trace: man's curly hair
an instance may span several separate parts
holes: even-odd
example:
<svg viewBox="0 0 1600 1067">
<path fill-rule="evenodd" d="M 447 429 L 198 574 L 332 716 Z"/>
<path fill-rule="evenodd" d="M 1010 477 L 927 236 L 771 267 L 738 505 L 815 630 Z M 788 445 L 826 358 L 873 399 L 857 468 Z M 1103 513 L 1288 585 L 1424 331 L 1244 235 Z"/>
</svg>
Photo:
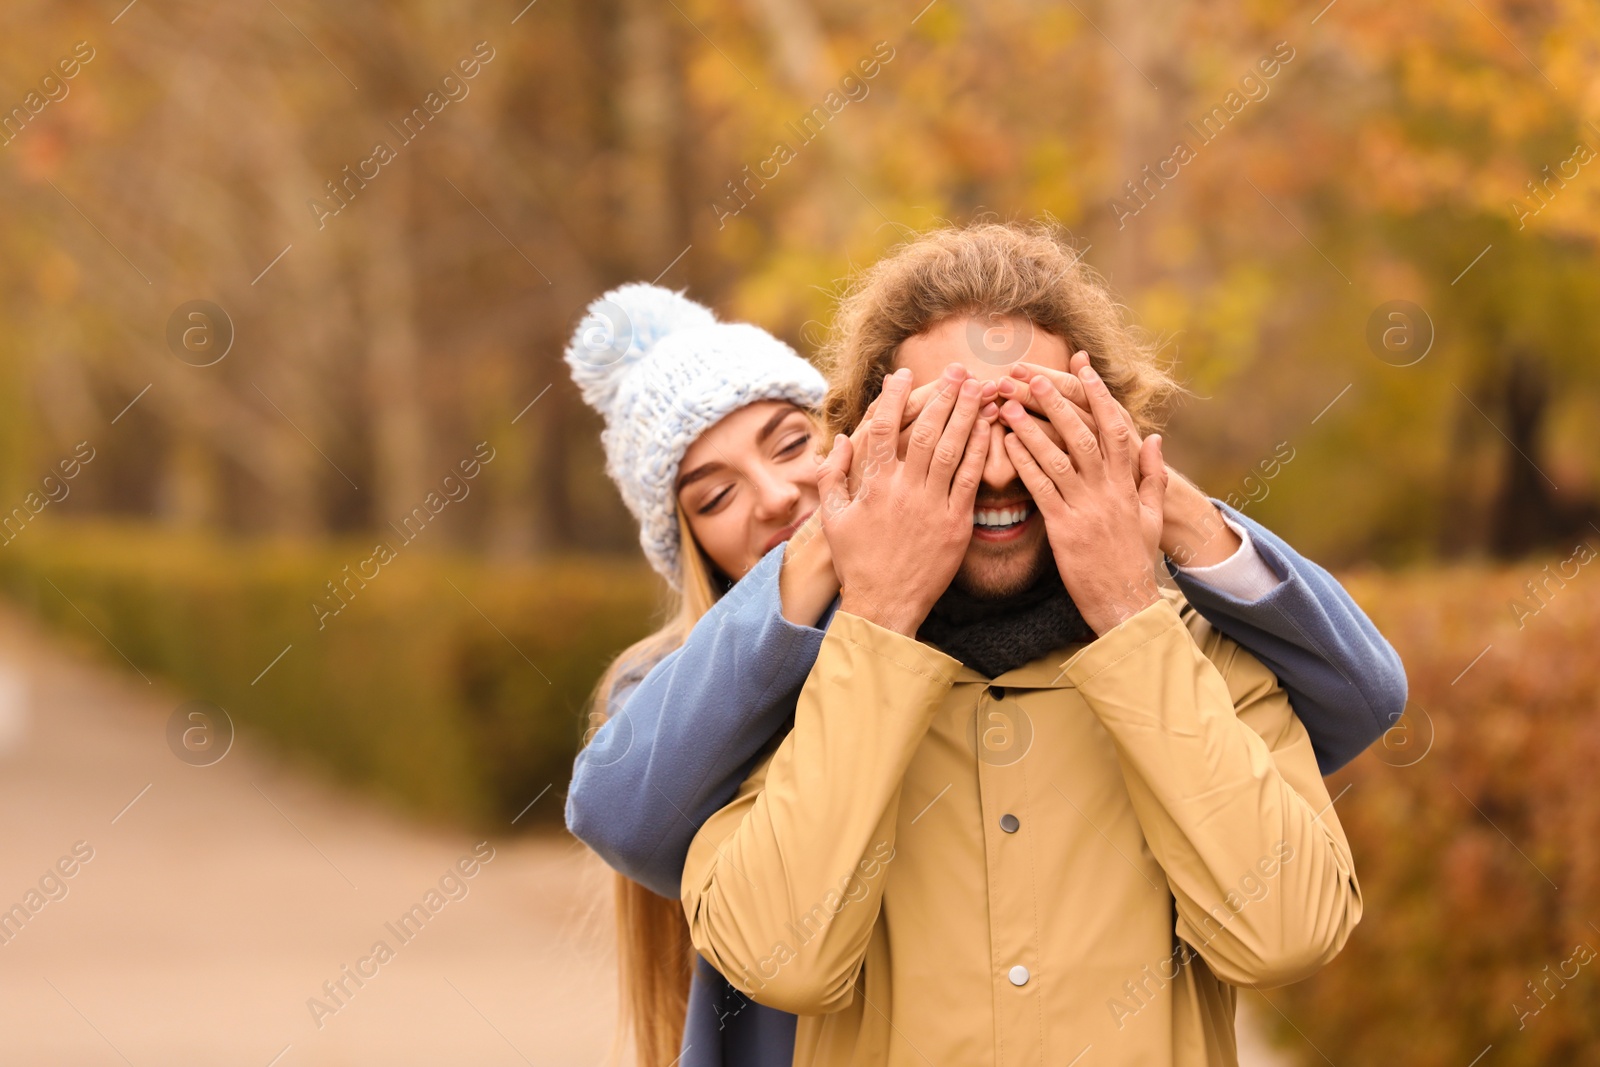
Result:
<svg viewBox="0 0 1600 1067">
<path fill-rule="evenodd" d="M 1058 227 L 1047 222 L 1017 223 L 985 222 L 931 231 L 904 244 L 854 278 L 843 297 L 821 360 L 830 385 L 822 410 L 828 448 L 836 434 L 853 432 L 891 371 L 900 343 L 956 316 L 969 315 L 983 319 L 1016 315 L 1066 342 L 1069 353 L 1084 350 L 1113 395 L 1125 406 L 1142 435 L 1158 428 L 1166 401 L 1181 388 L 1149 336 L 1124 320 L 1122 309 Z"/>
</svg>

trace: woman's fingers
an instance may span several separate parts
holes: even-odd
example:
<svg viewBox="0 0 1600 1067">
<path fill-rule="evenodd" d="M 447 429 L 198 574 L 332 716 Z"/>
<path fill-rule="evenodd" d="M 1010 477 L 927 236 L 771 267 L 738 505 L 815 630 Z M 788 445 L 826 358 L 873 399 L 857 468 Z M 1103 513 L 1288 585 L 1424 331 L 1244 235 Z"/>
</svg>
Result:
<svg viewBox="0 0 1600 1067">
<path fill-rule="evenodd" d="M 1159 514 L 1164 513 L 1165 494 L 1169 476 L 1162 453 L 1162 437 L 1158 434 L 1153 434 L 1141 442 L 1138 452 L 1138 467 L 1140 477 L 1137 492 L 1143 506 Z"/>
<path fill-rule="evenodd" d="M 949 506 L 953 514 L 963 516 L 970 522 L 974 508 L 976 493 L 980 484 L 989 449 L 995 436 L 992 432 L 993 416 L 984 413 L 993 409 L 993 404 L 985 404 L 968 436 L 962 458 L 951 479 L 950 487 Z"/>
<path fill-rule="evenodd" d="M 1031 412 L 1049 418 L 1046 401 L 1039 388 L 1031 383 L 1041 377 L 1053 386 L 1071 406 L 1077 417 L 1097 439 L 1097 450 L 1113 468 L 1126 470 L 1140 481 L 1144 476 L 1142 457 L 1143 439 L 1131 415 L 1118 399 L 1112 395 L 1093 367 L 1087 352 L 1080 350 L 1070 355 L 1066 372 L 1023 361 L 1012 365 L 1001 389 L 1002 396 L 1015 399 Z M 1064 433 L 1062 445 L 1077 459 L 1078 450 L 1071 448 Z M 1050 420 L 1054 425 L 1066 420 L 1058 417 Z"/>
<path fill-rule="evenodd" d="M 831 518 L 837 516 L 849 502 L 850 496 L 846 486 L 846 474 L 851 468 L 852 444 L 849 438 L 842 434 L 836 434 L 834 447 L 823 461 L 818 473 L 821 520 L 825 528 Z"/>
<path fill-rule="evenodd" d="M 902 423 L 902 429 L 898 444 L 899 454 L 903 456 L 908 448 L 911 434 L 910 429 L 928 399 L 935 395 L 946 375 L 958 383 L 974 376 L 960 363 L 949 364 L 941 378 L 914 388 L 908 399 Z M 980 390 L 981 411 L 986 410 L 989 402 L 999 400 L 999 383 L 995 380 L 979 380 Z M 998 406 L 987 417 L 992 420 L 997 417 Z"/>
<path fill-rule="evenodd" d="M 1050 379 L 1078 409 L 1078 415 L 1098 434 L 1099 428 L 1090 409 L 1087 393 L 1079 376 L 1083 368 L 1092 366 L 1088 353 L 1081 350 L 1070 356 L 1066 373 L 1036 364 L 1021 362 L 1014 364 L 1010 370 L 1011 378 L 1006 380 L 1012 391 L 1006 395 L 1015 395 L 1017 386 L 1012 384 L 1013 380 L 1021 384 L 1040 374 Z M 1123 404 L 1113 396 L 1113 401 L 1134 433 L 1131 452 L 1136 453 L 1143 439 L 1134 420 Z M 1025 392 L 1015 397 L 1031 410 L 1044 414 L 1030 393 Z"/>
<path fill-rule="evenodd" d="M 1036 421 L 1015 402 L 1008 402 L 1000 408 L 1002 420 L 1012 431 L 1004 437 L 1015 437 L 1031 463 L 1054 485 L 1056 494 L 1069 499 L 1078 473 L 1071 458 L 1051 441 Z M 1015 462 L 1013 449 L 1008 442 L 1007 450 Z"/>
<path fill-rule="evenodd" d="M 902 416 L 901 429 L 908 427 L 922 411 L 930 399 L 936 395 L 945 379 L 959 383 L 972 375 L 965 367 L 957 363 L 948 364 L 940 378 L 912 389 L 909 395 Z"/>
<path fill-rule="evenodd" d="M 913 389 L 908 398 L 902 419 L 902 430 L 910 426 L 930 398 L 934 396 L 940 387 L 940 383 L 946 376 L 958 383 L 970 378 L 980 381 L 981 399 L 985 402 L 998 399 L 1000 381 L 991 379 L 980 380 L 975 378 L 965 366 L 959 363 L 950 363 L 945 369 L 940 378 Z"/>
<path fill-rule="evenodd" d="M 1079 374 L 1089 398 L 1090 407 L 1098 426 L 1100 442 L 1111 477 L 1132 480 L 1134 466 L 1133 440 L 1134 436 L 1131 425 L 1119 408 L 1106 386 L 1093 367 L 1085 365 Z"/>
<path fill-rule="evenodd" d="M 888 469 L 897 457 L 897 445 L 902 415 L 911 384 L 911 371 L 901 368 L 885 378 L 878 405 L 870 423 L 867 440 L 867 455 L 860 471 L 864 490 L 878 470 Z"/>
<path fill-rule="evenodd" d="M 1065 442 L 1057 429 L 1043 409 L 1042 402 L 1036 398 L 1022 403 L 1038 426 L 1059 448 L 1065 449 Z M 1092 415 L 1085 410 L 1072 405 L 1080 420 L 1093 431 L 1095 427 Z"/>
<path fill-rule="evenodd" d="M 1113 396 L 1113 402 L 1127 424 L 1132 434 L 1133 449 L 1135 453 L 1142 444 L 1143 438 L 1133 418 L 1124 405 Z"/>
<path fill-rule="evenodd" d="M 999 380 L 1000 400 L 1015 399 L 1026 408 L 1042 418 L 1046 416 L 1040 400 L 1031 389 L 1028 383 L 1032 377 L 1041 376 L 1037 372 L 1024 381 L 1010 376 Z M 1063 375 L 1059 370 L 1044 374 L 1078 411 L 1079 417 L 1094 430 L 1094 420 L 1085 397 L 1081 402 L 1073 397 L 1083 397 L 1081 383 L 1072 375 Z M 1061 382 L 1071 382 L 1070 386 L 1063 388 Z"/>
<path fill-rule="evenodd" d="M 1077 376 L 1080 367 L 1088 364 L 1088 355 L 1080 351 L 1069 359 L 1068 370 L 1064 371 L 1023 361 L 1013 364 L 1010 370 L 1011 378 L 1024 384 L 1041 375 L 1049 379 L 1066 398 L 1083 409 L 1088 410 L 1087 397 Z"/>
<path fill-rule="evenodd" d="M 1070 357 L 1068 369 L 1076 384 L 1081 385 L 1077 378 L 1085 367 L 1091 367 L 1092 363 L 1086 351 L 1079 350 Z M 1133 433 L 1133 450 L 1135 454 L 1142 444 L 1142 437 L 1134 420 L 1123 404 L 1113 396 L 1112 398 L 1117 408 L 1122 414 Z M 1086 394 L 1079 405 L 1081 409 L 1088 407 L 1088 402 Z"/>
<path fill-rule="evenodd" d="M 937 382 L 938 388 L 919 413 L 910 430 L 910 436 L 905 457 L 905 470 L 913 485 L 919 485 L 927 479 L 934 452 L 940 443 L 946 425 L 963 383 L 950 367 Z"/>
<path fill-rule="evenodd" d="M 1028 448 L 1020 434 L 1014 432 L 1001 435 L 1002 445 L 1034 503 L 1042 515 L 1056 516 L 1058 509 L 1065 506 L 1065 499 L 1057 483 L 1040 465 L 1032 451 Z"/>
<path fill-rule="evenodd" d="M 968 443 L 981 403 L 981 386 L 976 380 L 968 379 L 959 383 L 954 408 L 933 451 L 927 477 L 934 486 L 948 493 L 955 470 L 965 457 Z"/>
<path fill-rule="evenodd" d="M 848 437 L 852 446 L 852 461 L 849 468 L 847 483 L 848 491 L 854 493 L 859 487 L 868 450 L 867 445 L 870 430 L 882 397 L 882 392 L 870 402 L 861 420 Z"/>
<path fill-rule="evenodd" d="M 1095 433 L 1079 414 L 1076 405 L 1070 404 L 1048 379 L 1037 375 L 1029 385 L 1039 400 L 1047 418 L 1058 434 L 1077 471 L 1085 476 L 1094 477 L 1103 476 L 1104 462 Z"/>
</svg>

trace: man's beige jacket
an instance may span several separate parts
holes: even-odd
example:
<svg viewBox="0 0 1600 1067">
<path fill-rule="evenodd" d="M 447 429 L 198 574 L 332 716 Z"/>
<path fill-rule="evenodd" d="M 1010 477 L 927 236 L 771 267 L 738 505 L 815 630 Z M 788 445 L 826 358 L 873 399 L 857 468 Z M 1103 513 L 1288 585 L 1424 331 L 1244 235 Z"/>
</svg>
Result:
<svg viewBox="0 0 1600 1067">
<path fill-rule="evenodd" d="M 757 1002 L 799 1015 L 794 1064 L 908 1065 L 1233 1064 L 1236 986 L 1272 986 L 1304 979 L 1340 951 L 1362 911 L 1347 843 L 1304 730 L 1271 672 L 1170 593 L 1090 644 L 1074 645 L 990 680 L 936 649 L 846 612 L 837 612 L 798 702 L 794 727 L 694 839 L 682 880 L 683 903 L 696 949 Z"/>
</svg>

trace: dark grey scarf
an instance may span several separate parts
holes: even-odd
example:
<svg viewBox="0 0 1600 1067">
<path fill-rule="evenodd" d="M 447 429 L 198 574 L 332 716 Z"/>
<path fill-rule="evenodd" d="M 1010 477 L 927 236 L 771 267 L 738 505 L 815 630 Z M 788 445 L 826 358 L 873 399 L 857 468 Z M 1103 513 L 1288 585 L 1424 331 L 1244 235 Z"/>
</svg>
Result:
<svg viewBox="0 0 1600 1067">
<path fill-rule="evenodd" d="M 1070 597 L 1052 560 L 1033 586 L 1011 597 L 995 600 L 977 599 L 952 584 L 934 605 L 916 636 L 991 679 L 1073 642 L 1092 642 L 1096 637 Z"/>
</svg>

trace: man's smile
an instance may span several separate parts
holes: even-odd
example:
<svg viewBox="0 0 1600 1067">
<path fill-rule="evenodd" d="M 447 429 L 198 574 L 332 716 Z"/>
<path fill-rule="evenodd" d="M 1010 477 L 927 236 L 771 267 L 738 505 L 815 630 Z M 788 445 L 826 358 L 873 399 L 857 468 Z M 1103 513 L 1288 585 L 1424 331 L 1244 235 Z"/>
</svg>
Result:
<svg viewBox="0 0 1600 1067">
<path fill-rule="evenodd" d="M 974 509 L 972 538 L 989 543 L 1004 543 L 1013 541 L 1023 536 L 1033 525 L 1038 513 L 1031 501 L 1024 499 L 1002 506 L 979 506 Z"/>
</svg>

